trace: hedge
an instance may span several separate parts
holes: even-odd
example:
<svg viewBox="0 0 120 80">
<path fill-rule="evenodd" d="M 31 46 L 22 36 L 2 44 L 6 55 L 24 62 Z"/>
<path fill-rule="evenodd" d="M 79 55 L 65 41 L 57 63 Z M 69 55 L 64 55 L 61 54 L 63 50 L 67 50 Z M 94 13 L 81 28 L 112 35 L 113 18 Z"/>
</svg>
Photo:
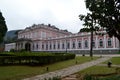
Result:
<svg viewBox="0 0 120 80">
<path fill-rule="evenodd" d="M 34 65 L 44 65 L 53 63 L 66 60 L 73 59 L 75 58 L 75 54 L 67 53 L 45 53 L 33 52 L 29 52 L 17 53 L 13 53 L 9 52 L 11 53 L 4 53 L 0 54 L 0 65 L 8 65 L 19 64 Z"/>
</svg>

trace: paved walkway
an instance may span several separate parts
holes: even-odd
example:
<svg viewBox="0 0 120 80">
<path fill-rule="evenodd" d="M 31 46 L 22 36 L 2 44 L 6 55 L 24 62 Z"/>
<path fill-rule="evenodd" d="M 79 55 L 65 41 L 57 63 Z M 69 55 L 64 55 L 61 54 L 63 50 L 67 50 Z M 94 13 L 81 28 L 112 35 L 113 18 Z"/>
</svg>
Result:
<svg viewBox="0 0 120 80">
<path fill-rule="evenodd" d="M 52 72 L 47 73 L 40 75 L 35 76 L 30 78 L 22 79 L 25 80 L 44 80 L 46 78 L 47 79 L 58 76 L 63 77 L 70 75 L 79 71 L 87 68 L 98 64 L 107 60 L 111 58 L 112 57 L 102 57 L 102 58 L 88 62 L 81 64 L 73 66 L 59 70 Z"/>
</svg>

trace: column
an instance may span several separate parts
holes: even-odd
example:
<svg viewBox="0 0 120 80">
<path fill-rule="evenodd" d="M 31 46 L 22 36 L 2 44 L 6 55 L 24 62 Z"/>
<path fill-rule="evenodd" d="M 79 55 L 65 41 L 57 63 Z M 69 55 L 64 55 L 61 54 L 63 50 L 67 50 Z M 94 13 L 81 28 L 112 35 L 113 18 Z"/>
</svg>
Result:
<svg viewBox="0 0 120 80">
<path fill-rule="evenodd" d="M 78 42 L 76 37 L 75 42 L 75 49 L 78 49 Z"/>
<path fill-rule="evenodd" d="M 84 41 L 82 36 L 81 47 L 83 50 L 84 48 Z"/>
<path fill-rule="evenodd" d="M 70 49 L 72 49 L 72 40 L 70 38 Z"/>
<path fill-rule="evenodd" d="M 112 40 L 113 48 L 115 48 L 115 37 L 113 35 Z"/>
</svg>

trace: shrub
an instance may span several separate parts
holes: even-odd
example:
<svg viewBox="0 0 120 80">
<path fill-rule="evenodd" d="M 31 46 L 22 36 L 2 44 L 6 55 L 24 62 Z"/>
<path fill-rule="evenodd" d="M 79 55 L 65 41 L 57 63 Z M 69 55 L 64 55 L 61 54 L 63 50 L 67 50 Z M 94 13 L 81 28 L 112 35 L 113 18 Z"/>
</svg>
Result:
<svg viewBox="0 0 120 80">
<path fill-rule="evenodd" d="M 75 58 L 75 54 L 70 54 L 66 53 L 68 54 L 60 53 L 61 54 L 55 53 L 46 53 L 32 52 L 24 52 L 12 53 L 13 52 L 9 53 L 10 54 L 6 53 L 4 54 L 3 52 L 2 57 L 0 54 L 0 60 L 1 64 L 0 62 L 1 66 L 3 64 L 22 64 L 37 65 L 44 65 L 53 63 L 66 60 L 73 59 Z"/>
<path fill-rule="evenodd" d="M 10 52 L 15 52 L 15 49 L 10 49 Z"/>
</svg>

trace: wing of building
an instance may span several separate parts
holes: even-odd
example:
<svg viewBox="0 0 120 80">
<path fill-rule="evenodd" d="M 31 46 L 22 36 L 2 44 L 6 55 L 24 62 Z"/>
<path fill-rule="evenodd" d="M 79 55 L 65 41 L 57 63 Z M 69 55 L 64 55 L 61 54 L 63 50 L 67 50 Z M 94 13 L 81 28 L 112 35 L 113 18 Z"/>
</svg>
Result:
<svg viewBox="0 0 120 80">
<path fill-rule="evenodd" d="M 66 52 L 81 53 L 81 54 L 85 53 L 89 53 L 90 47 L 90 33 L 84 32 L 73 34 L 72 33 L 67 31 L 68 30 L 61 30 L 54 26 L 49 24 L 49 25 L 40 24 L 36 25 L 35 24 L 19 32 L 18 33 L 18 38 L 14 45 L 11 44 L 11 46 L 15 45 L 14 46 L 16 47 L 12 47 L 10 49 L 10 44 L 6 44 L 5 47 L 5 51 L 8 51 L 13 48 L 16 50 L 20 50 L 23 49 L 31 51 L 40 51 L 57 52 Z M 114 37 L 110 38 L 106 32 L 102 30 L 98 32 L 100 33 L 104 33 L 104 35 L 96 35 L 94 32 L 93 39 L 93 53 L 114 53 L 118 51 L 119 49 L 119 43 L 118 39 Z"/>
</svg>

